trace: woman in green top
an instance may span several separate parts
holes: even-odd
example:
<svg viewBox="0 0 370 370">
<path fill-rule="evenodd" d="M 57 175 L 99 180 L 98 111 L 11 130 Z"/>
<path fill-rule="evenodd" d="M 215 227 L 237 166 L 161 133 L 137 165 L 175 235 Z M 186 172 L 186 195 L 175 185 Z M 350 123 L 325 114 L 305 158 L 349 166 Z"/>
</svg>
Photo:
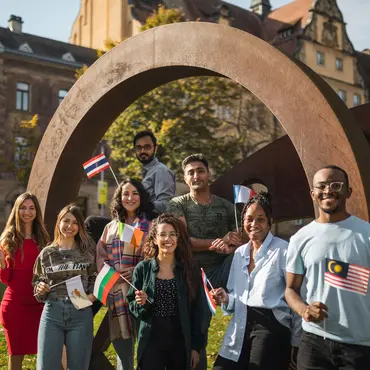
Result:
<svg viewBox="0 0 370 370">
<path fill-rule="evenodd" d="M 205 336 L 202 329 L 204 318 L 204 309 L 205 298 L 201 286 L 200 269 L 196 268 L 192 258 L 190 240 L 184 224 L 172 215 L 163 214 L 155 220 L 149 232 L 145 246 L 144 254 L 145 260 L 139 263 L 134 270 L 132 283 L 138 290 L 130 289 L 127 298 L 130 303 L 130 311 L 140 322 L 138 345 L 138 365 L 140 370 L 183 370 L 196 367 L 199 361 L 199 351 L 205 346 Z"/>
</svg>

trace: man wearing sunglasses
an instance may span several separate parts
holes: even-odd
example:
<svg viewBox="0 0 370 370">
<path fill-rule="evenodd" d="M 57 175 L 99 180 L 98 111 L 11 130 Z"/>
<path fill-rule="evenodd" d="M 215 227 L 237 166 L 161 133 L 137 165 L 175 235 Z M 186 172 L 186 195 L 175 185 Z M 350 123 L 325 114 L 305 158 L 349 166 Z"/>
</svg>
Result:
<svg viewBox="0 0 370 370">
<path fill-rule="evenodd" d="M 176 186 L 175 176 L 173 172 L 156 158 L 156 153 L 158 148 L 157 143 L 157 139 L 151 131 L 141 131 L 135 135 L 133 142 L 135 153 L 137 158 L 143 165 L 143 179 L 142 183 L 150 198 L 151 203 L 154 205 L 154 209 L 159 213 L 163 213 L 165 210 L 170 200 L 175 196 Z"/>
<path fill-rule="evenodd" d="M 285 295 L 288 305 L 303 318 L 303 325 L 304 332 L 298 354 L 298 370 L 370 370 L 370 290 L 369 286 L 370 266 L 370 224 L 348 213 L 346 209 L 346 201 L 352 194 L 347 173 L 341 168 L 331 165 L 321 169 L 314 175 L 311 196 L 319 211 L 318 218 L 297 232 L 290 240 L 287 257 L 287 286 Z M 305 294 L 302 294 L 301 287 L 305 280 Z"/>
</svg>

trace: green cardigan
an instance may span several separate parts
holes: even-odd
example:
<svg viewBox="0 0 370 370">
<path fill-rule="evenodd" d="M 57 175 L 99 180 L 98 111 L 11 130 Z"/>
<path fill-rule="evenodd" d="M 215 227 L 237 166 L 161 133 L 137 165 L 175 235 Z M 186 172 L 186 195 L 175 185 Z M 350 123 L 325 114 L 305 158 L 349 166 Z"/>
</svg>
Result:
<svg viewBox="0 0 370 370">
<path fill-rule="evenodd" d="M 191 351 L 195 350 L 198 352 L 205 347 L 206 337 L 204 327 L 204 323 L 207 318 L 207 309 L 205 297 L 201 282 L 201 277 L 200 272 L 194 276 L 198 276 L 199 282 L 196 292 L 196 297 L 190 303 L 187 296 L 187 286 L 182 267 L 176 265 L 174 272 L 176 280 L 178 308 L 179 314 L 187 355 L 188 368 L 190 368 Z M 130 311 L 140 322 L 138 338 L 137 361 L 139 365 L 148 344 L 151 332 L 152 320 L 152 305 L 148 302 L 143 306 L 137 304 L 135 300 L 135 290 L 131 287 L 127 295 Z M 155 283 L 156 277 L 159 270 L 158 261 L 154 258 L 140 262 L 136 267 L 133 274 L 132 284 L 138 289 L 146 292 L 150 300 L 154 303 Z"/>
</svg>

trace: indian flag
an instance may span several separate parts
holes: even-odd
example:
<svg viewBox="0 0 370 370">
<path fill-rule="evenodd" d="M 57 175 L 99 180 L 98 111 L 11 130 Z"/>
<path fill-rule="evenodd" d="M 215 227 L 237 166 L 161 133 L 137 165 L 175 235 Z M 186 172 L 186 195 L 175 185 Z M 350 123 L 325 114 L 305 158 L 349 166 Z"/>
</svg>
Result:
<svg viewBox="0 0 370 370">
<path fill-rule="evenodd" d="M 139 229 L 132 226 L 120 222 L 119 225 L 119 230 L 120 240 L 131 244 L 136 248 L 140 247 L 144 234 L 144 232 Z"/>
<path fill-rule="evenodd" d="M 107 300 L 108 294 L 115 283 L 120 277 L 120 274 L 112 268 L 105 263 L 104 266 L 96 278 L 94 286 L 94 290 L 93 295 L 98 299 L 105 305 L 107 304 Z"/>
</svg>

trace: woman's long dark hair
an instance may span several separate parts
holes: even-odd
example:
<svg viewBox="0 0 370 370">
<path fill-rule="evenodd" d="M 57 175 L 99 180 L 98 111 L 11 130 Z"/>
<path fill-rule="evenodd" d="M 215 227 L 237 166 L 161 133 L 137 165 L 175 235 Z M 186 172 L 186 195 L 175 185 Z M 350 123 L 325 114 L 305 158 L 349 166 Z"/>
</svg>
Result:
<svg viewBox="0 0 370 370">
<path fill-rule="evenodd" d="M 247 203 L 243 209 L 242 214 L 242 226 L 244 223 L 244 218 L 247 211 L 249 207 L 253 204 L 258 204 L 262 207 L 267 218 L 270 226 L 271 228 L 272 222 L 272 204 L 271 193 L 263 191 L 259 191 L 257 195 L 253 196 Z"/>
<path fill-rule="evenodd" d="M 135 179 L 129 179 L 120 183 L 120 184 L 116 190 L 111 201 L 110 208 L 111 217 L 114 219 L 118 219 L 119 221 L 124 223 L 127 216 L 127 212 L 122 203 L 122 190 L 123 186 L 129 183 L 133 185 L 137 190 L 140 196 L 140 205 L 136 211 L 137 217 L 144 212 L 149 219 L 153 218 L 152 209 L 153 211 L 153 206 L 150 202 L 149 196 L 142 184 L 139 180 Z"/>
<path fill-rule="evenodd" d="M 176 261 L 184 270 L 184 274 L 188 289 L 188 300 L 191 301 L 195 298 L 197 285 L 197 279 L 194 261 L 191 250 L 191 242 L 186 228 L 183 222 L 174 216 L 169 214 L 163 214 L 154 220 L 148 234 L 144 248 L 144 259 L 151 259 L 158 256 L 158 247 L 156 244 L 158 225 L 163 224 L 167 224 L 172 225 L 178 235 L 177 242 L 177 246 L 175 252 L 175 257 Z"/>
</svg>

